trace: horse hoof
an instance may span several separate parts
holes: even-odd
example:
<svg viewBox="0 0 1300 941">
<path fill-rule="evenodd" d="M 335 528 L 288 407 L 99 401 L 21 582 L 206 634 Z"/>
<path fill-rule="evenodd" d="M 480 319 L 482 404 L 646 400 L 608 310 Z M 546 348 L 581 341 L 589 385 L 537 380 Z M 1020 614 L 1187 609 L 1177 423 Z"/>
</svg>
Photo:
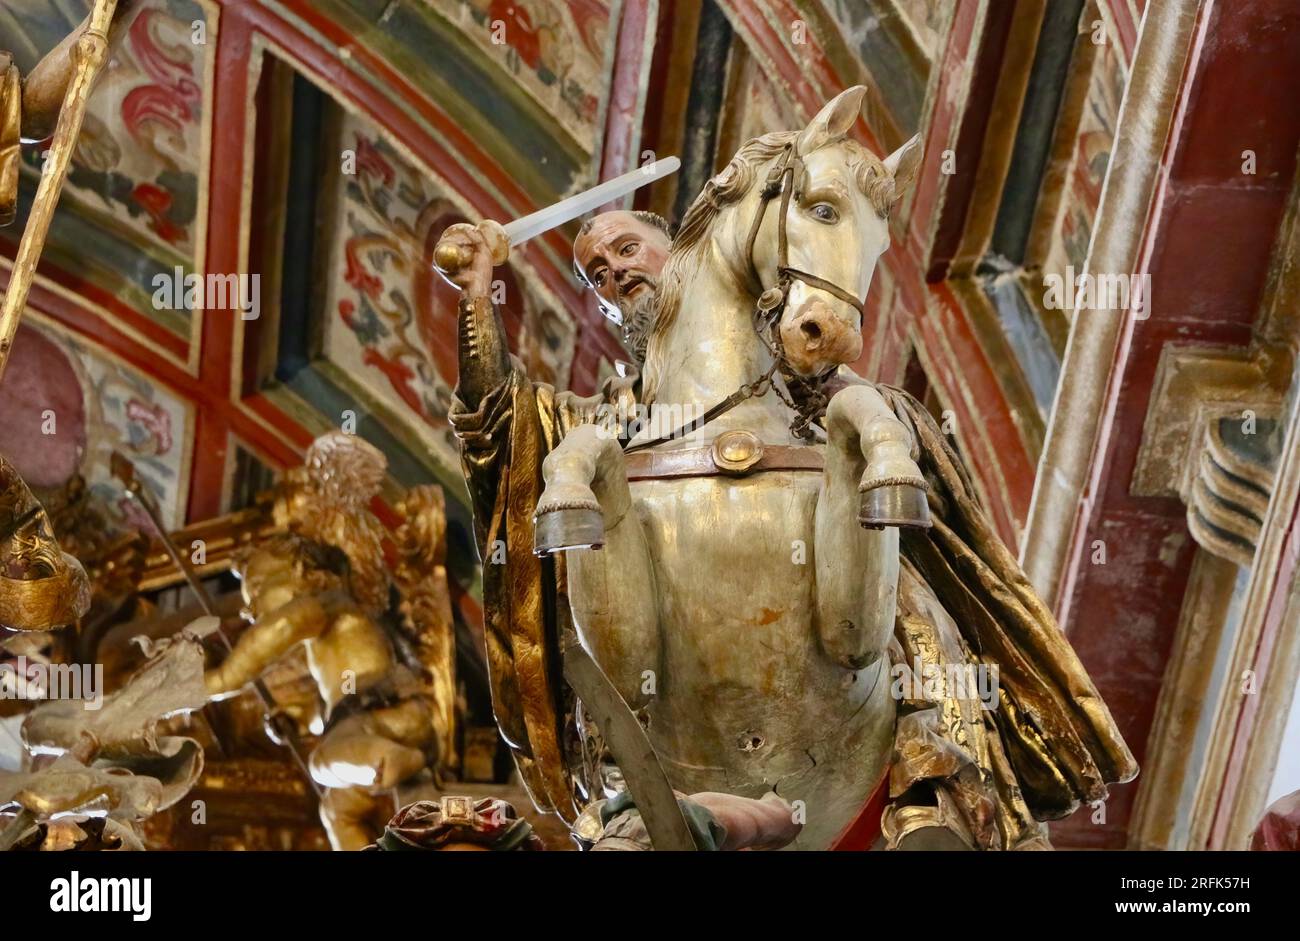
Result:
<svg viewBox="0 0 1300 941">
<path fill-rule="evenodd" d="M 549 507 L 539 507 L 534 519 L 534 553 L 540 557 L 572 549 L 600 549 L 604 542 L 604 516 L 598 507 L 584 505 L 570 506 L 561 505 Z"/>
<path fill-rule="evenodd" d="M 928 529 L 932 524 L 925 488 L 911 483 L 892 483 L 871 488 L 861 493 L 858 520 L 864 528 L 877 529 L 893 527 Z"/>
</svg>

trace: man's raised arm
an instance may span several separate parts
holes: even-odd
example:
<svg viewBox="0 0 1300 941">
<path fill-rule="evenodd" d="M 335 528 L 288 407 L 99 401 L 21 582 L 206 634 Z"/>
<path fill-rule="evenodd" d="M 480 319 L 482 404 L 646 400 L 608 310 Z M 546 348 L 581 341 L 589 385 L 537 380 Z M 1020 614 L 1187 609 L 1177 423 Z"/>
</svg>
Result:
<svg viewBox="0 0 1300 941">
<path fill-rule="evenodd" d="M 458 345 L 459 377 L 457 392 L 460 399 L 470 411 L 477 410 L 483 397 L 504 382 L 511 369 L 505 329 L 500 313 L 490 298 L 493 264 L 491 251 L 483 234 L 474 226 L 462 223 L 449 227 L 439 240 L 439 247 L 453 244 L 472 259 L 446 277 L 462 291 L 458 317 Z"/>
</svg>

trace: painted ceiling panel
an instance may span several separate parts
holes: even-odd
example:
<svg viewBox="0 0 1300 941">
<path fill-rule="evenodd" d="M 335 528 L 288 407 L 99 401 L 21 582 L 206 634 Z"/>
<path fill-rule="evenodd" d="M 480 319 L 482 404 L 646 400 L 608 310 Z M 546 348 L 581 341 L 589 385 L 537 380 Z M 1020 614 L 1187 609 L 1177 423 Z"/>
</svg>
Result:
<svg viewBox="0 0 1300 941">
<path fill-rule="evenodd" d="M 355 42 L 415 87 L 492 154 L 541 205 L 589 180 L 598 146 L 611 61 L 608 5 L 601 0 L 313 0 L 310 6 L 293 0 L 267 0 L 268 7 L 319 39 L 315 27 L 322 16 L 345 28 L 346 42 Z M 344 55 L 344 62 L 371 80 L 376 78 L 357 57 Z"/>
<path fill-rule="evenodd" d="M 596 148 L 600 107 L 604 94 L 607 54 L 606 43 L 610 18 L 609 3 L 599 0 L 424 0 L 458 27 L 476 48 L 505 70 L 589 152 Z"/>
<path fill-rule="evenodd" d="M 920 128 L 932 65 L 942 52 L 942 44 L 952 6 L 944 0 L 824 0 L 825 7 L 840 28 L 849 47 L 871 74 L 889 111 L 902 127 L 913 131 Z"/>
<path fill-rule="evenodd" d="M 13 369 L 7 370 L 0 397 L 6 404 L 0 432 L 6 442 L 6 454 L 27 477 L 49 488 L 57 489 L 74 473 L 80 474 L 119 522 L 148 525 L 110 472 L 110 457 L 116 449 L 132 461 L 141 479 L 157 498 L 166 525 L 181 526 L 188 494 L 195 406 L 150 377 L 44 319 L 28 316 L 16 339 Z"/>
<path fill-rule="evenodd" d="M 437 179 L 410 166 L 369 121 L 349 113 L 341 119 L 342 145 L 356 152 L 355 174 L 344 172 L 341 164 L 322 185 L 335 188 L 334 217 L 322 221 L 329 242 L 323 247 L 321 275 L 329 280 L 321 316 L 324 327 L 322 356 L 348 381 L 384 403 L 394 418 L 417 432 L 447 468 L 459 468 L 459 458 L 449 437 L 446 417 L 456 376 L 456 291 L 431 270 L 432 245 L 447 225 L 464 220 Z M 508 267 L 498 269 L 497 292 L 503 306 L 514 351 L 524 360 L 532 379 L 565 385 L 573 357 L 575 332 L 571 318 Z"/>
<path fill-rule="evenodd" d="M 1122 48 L 1114 34 L 1108 31 L 1105 42 L 1093 43 L 1089 32 L 1081 33 L 1079 41 L 1085 71 L 1071 80 L 1086 83 L 1080 103 L 1064 108 L 1049 172 L 1045 175 L 1043 204 L 1030 250 L 1031 263 L 1038 262 L 1043 272 L 1064 275 L 1069 265 L 1078 273 L 1084 269 L 1127 77 Z"/>
</svg>

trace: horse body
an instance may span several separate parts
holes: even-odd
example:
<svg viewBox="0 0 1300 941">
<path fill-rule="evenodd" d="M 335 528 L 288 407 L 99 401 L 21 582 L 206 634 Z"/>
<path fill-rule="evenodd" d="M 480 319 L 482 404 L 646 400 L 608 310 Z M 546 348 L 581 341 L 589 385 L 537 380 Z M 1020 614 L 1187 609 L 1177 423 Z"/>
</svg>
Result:
<svg viewBox="0 0 1300 941">
<path fill-rule="evenodd" d="M 807 825 L 794 847 L 825 847 L 856 815 L 882 772 L 892 743 L 894 704 L 889 696 L 885 657 L 856 670 L 837 663 L 823 650 L 814 622 L 817 594 L 814 560 L 791 562 L 804 545 L 814 554 L 816 506 L 824 485 L 821 473 L 773 472 L 735 481 L 715 478 L 639 482 L 633 485 L 636 515 L 647 536 L 653 567 L 660 637 L 660 683 L 647 708 L 650 736 L 673 786 L 681 792 L 719 791 L 757 798 L 772 790 L 790 802 L 802 801 Z"/>
<path fill-rule="evenodd" d="M 591 424 L 573 429 L 543 463 L 546 486 L 537 509 L 540 551 L 568 551 L 568 593 L 580 639 L 632 706 L 646 709 L 650 737 L 674 788 L 685 793 L 719 791 L 757 798 L 770 790 L 796 804 L 806 824 L 794 847 L 825 848 L 855 819 L 889 765 L 895 716 L 885 651 L 893 629 L 898 575 L 898 530 L 891 525 L 863 528 L 864 494 L 881 485 L 921 478 L 909 455 L 910 436 L 871 386 L 853 386 L 834 396 L 825 415 L 826 442 L 816 445 L 823 470 L 768 470 L 748 476 L 704 476 L 628 481 L 626 456 L 616 440 Z M 782 220 L 757 218 L 764 205 L 755 171 L 710 218 L 689 259 L 674 257 L 664 275 L 679 296 L 670 319 L 662 313 L 650 346 L 646 382 L 656 410 L 684 403 L 701 411 L 773 369 L 773 346 L 756 332 L 752 319 L 757 295 L 786 264 L 842 287 L 830 293 L 802 282 L 787 286 L 783 315 L 773 327 L 795 372 L 811 376 L 859 355 L 859 309 L 836 298 L 865 295 L 876 259 L 888 244 L 888 228 L 853 166 L 861 152 L 842 140 L 862 101 L 857 89 L 836 98 L 788 147 L 798 147 L 803 172 L 786 179 L 800 189 Z M 707 447 L 725 433 L 746 432 L 764 448 L 798 446 L 782 399 L 770 393 L 748 399 L 688 437 L 653 446 L 659 452 Z M 789 240 L 788 261 L 778 249 L 778 236 Z M 896 172 L 876 160 L 874 172 Z M 777 159 L 765 151 L 761 168 Z"/>
</svg>

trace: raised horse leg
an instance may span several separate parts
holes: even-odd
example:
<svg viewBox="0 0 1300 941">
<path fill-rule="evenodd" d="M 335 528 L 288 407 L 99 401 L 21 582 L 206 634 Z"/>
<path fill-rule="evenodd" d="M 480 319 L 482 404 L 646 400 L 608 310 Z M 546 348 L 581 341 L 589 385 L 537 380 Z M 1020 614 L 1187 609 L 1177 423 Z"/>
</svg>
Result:
<svg viewBox="0 0 1300 941">
<path fill-rule="evenodd" d="M 817 589 L 817 627 L 825 652 L 843 667 L 858 671 L 879 661 L 894 628 L 899 561 L 898 525 L 929 526 L 922 473 L 910 456 L 911 434 L 889 409 L 881 395 L 869 385 L 846 387 L 831 399 L 826 418 L 827 438 L 823 491 L 817 506 L 815 525 L 815 550 Z"/>
<path fill-rule="evenodd" d="M 598 551 L 569 551 L 566 557 L 570 603 L 580 640 L 633 709 L 648 703 L 646 670 L 657 676 L 660 668 L 660 641 L 654 572 L 642 524 L 633 505 L 623 453 L 616 439 L 590 424 L 573 429 L 547 457 L 543 465 L 544 488 L 536 512 L 535 552 L 545 554 L 569 550 L 602 550 Z"/>
</svg>

